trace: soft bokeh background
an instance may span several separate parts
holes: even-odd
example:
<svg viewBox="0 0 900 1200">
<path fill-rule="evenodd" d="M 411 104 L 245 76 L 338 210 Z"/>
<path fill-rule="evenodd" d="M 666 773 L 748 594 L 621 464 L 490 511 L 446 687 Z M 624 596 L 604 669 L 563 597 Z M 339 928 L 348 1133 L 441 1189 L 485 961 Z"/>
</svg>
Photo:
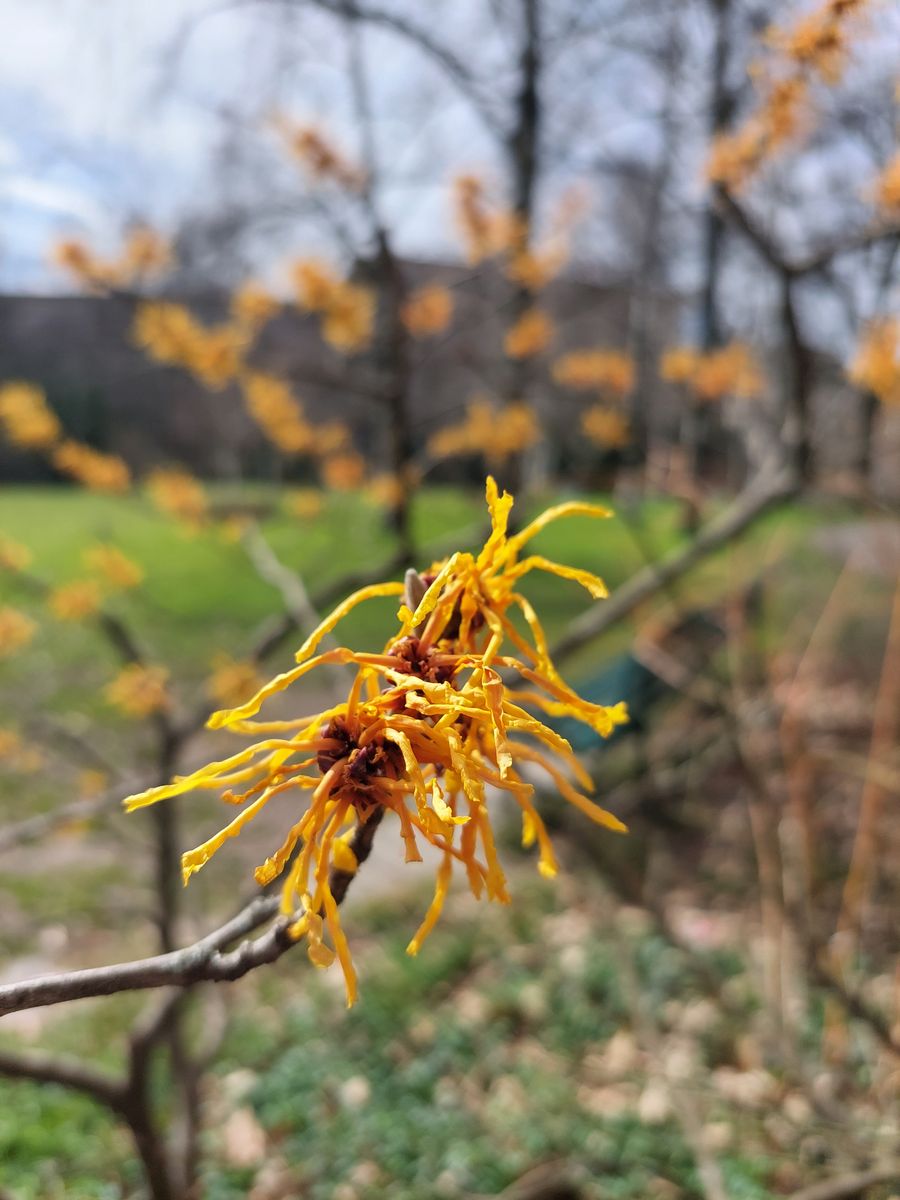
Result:
<svg viewBox="0 0 900 1200">
<path fill-rule="evenodd" d="M 553 794 L 540 795 L 565 869 L 555 882 L 539 878 L 512 815 L 496 800 L 514 903 L 492 911 L 460 890 L 418 959 L 403 953 L 430 895 L 432 864 L 399 868 L 391 828 L 351 890 L 345 920 L 362 975 L 362 1000 L 347 1014 L 340 981 L 295 954 L 195 1003 L 185 1022 L 192 1041 L 210 1044 L 197 1197 L 263 1200 L 463 1197 L 754 1200 L 774 1196 L 896 1195 L 898 1138 L 898 800 L 900 488 L 898 12 L 891 4 L 561 0 L 134 2 L 0 1 L 0 382 L 25 381 L 39 391 L 0 391 L 0 982 L 154 952 L 153 825 L 120 813 L 118 799 L 155 778 L 229 752 L 196 718 L 289 663 L 307 625 L 355 586 L 481 543 L 487 470 L 516 492 L 521 519 L 572 496 L 610 502 L 615 518 L 553 525 L 535 544 L 541 554 L 600 573 L 616 595 L 640 576 L 646 597 L 596 637 L 579 588 L 548 576 L 528 584 L 566 677 L 596 702 L 628 701 L 633 721 L 608 744 L 567 727 L 606 804 L 631 826 L 627 839 L 591 827 Z M 62 1088 L 1 1077 L 0 1195 L 16 1200 L 109 1200 L 145 1194 L 130 1138 L 101 1107 Z M 0 1019 L 0 1050 L 74 1054 L 115 1069 L 140 1003 L 124 996 Z M 231 912 L 289 820 L 273 806 L 179 896 L 178 941 L 196 938 Z M 379 648 L 392 629 L 392 603 L 372 602 L 341 627 L 347 645 Z M 221 824 L 214 799 L 198 794 L 179 803 L 178 849 L 195 845 Z M 177 762 L 162 763 L 153 702 L 160 686 L 183 737 Z M 666 583 L 652 574 L 726 520 L 734 530 Z M 290 695 L 284 712 L 323 707 L 339 685 L 326 672 Z M 123 693 L 123 629 L 155 675 Z M 177 1114 L 161 1071 L 155 1095 L 162 1127 L 177 1135 Z M 140 571 L 125 577 L 95 551 L 114 546 Z"/>
</svg>

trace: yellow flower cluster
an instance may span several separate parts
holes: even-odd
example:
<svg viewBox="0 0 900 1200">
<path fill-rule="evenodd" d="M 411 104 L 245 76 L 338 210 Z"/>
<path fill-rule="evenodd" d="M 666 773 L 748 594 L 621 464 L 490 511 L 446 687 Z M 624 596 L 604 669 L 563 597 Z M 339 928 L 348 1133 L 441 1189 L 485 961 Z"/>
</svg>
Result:
<svg viewBox="0 0 900 1200">
<path fill-rule="evenodd" d="M 585 436 L 598 447 L 611 450 L 620 449 L 629 444 L 631 436 L 628 420 L 622 413 L 599 405 L 593 405 L 582 414 L 581 425 Z"/>
<path fill-rule="evenodd" d="M 348 426 L 342 421 L 336 420 L 321 424 L 315 428 L 315 447 L 318 454 L 326 456 L 345 451 L 352 446 L 352 435 Z"/>
<path fill-rule="evenodd" d="M 356 450 L 349 449 L 326 456 L 322 464 L 321 471 L 324 484 L 328 489 L 340 491 L 353 491 L 362 485 L 366 474 L 366 464 L 364 459 Z"/>
<path fill-rule="evenodd" d="M 561 238 L 556 238 L 541 249 L 515 248 L 509 253 L 504 270 L 507 277 L 528 291 L 534 293 L 543 289 L 560 273 L 568 258 L 568 251 Z"/>
<path fill-rule="evenodd" d="M 125 800 L 129 811 L 195 790 L 218 790 L 226 803 L 243 807 L 227 826 L 181 859 L 185 882 L 278 795 L 309 795 L 278 849 L 255 871 L 261 886 L 283 875 L 282 906 L 292 937 L 306 939 L 310 960 L 322 968 L 339 959 L 350 1005 L 357 996 L 357 980 L 334 889 L 337 876 L 351 876 L 359 864 L 353 849 L 355 833 L 393 815 L 407 862 L 421 860 L 420 842 L 427 842 L 441 854 L 433 900 L 407 951 L 415 955 L 439 918 L 455 866 L 461 867 L 473 896 L 508 903 L 507 882 L 499 860 L 487 801 L 488 789 L 508 794 L 521 810 L 523 845 L 538 847 L 538 868 L 547 877 L 558 871 L 554 851 L 521 767 L 542 767 L 555 790 L 588 817 L 612 830 L 624 830 L 620 821 L 589 798 L 592 783 L 565 740 L 534 714 L 575 717 L 606 737 L 627 718 L 623 705 L 608 707 L 584 701 L 564 683 L 548 653 L 546 637 L 536 613 L 517 587 L 530 571 L 543 570 L 580 583 L 596 598 L 607 594 L 602 581 L 587 572 L 556 564 L 537 554 L 521 555 L 531 540 L 551 521 L 566 515 L 609 516 L 607 510 L 576 502 L 556 506 L 510 537 L 507 526 L 512 500 L 489 479 L 486 493 L 493 529 L 479 554 L 457 553 L 420 575 L 410 571 L 406 583 L 377 584 L 352 595 L 321 623 L 297 652 L 297 666 L 276 677 L 243 705 L 213 714 L 208 725 L 260 739 L 237 753 Z M 357 672 L 345 700 L 311 716 L 271 720 L 255 719 L 266 700 L 283 692 L 317 666 L 328 663 L 354 664 Z M 320 643 L 347 613 L 370 597 L 403 596 L 397 628 L 381 653 L 355 652 L 342 647 L 317 654 Z M 521 683 L 513 688 L 499 672 L 512 672 Z M 510 617 L 521 615 L 525 634 Z"/>
<path fill-rule="evenodd" d="M 37 628 L 36 623 L 29 617 L 21 611 L 10 606 L 0 607 L 0 659 L 9 657 L 29 644 L 35 635 Z"/>
<path fill-rule="evenodd" d="M 889 215 L 894 216 L 900 216 L 900 153 L 896 153 L 877 178 L 874 194 L 875 201 L 879 208 Z"/>
<path fill-rule="evenodd" d="M 284 498 L 284 508 L 291 515 L 303 520 L 313 520 L 321 514 L 324 506 L 324 499 L 322 493 L 314 488 L 299 488 L 288 491 Z"/>
<path fill-rule="evenodd" d="M 253 334 L 257 332 L 278 314 L 281 306 L 277 299 L 273 296 L 261 285 L 252 280 L 248 280 L 233 292 L 230 306 L 233 319 L 239 327 Z"/>
<path fill-rule="evenodd" d="M 131 484 L 131 475 L 128 465 L 120 457 L 103 453 L 76 441 L 69 439 L 60 444 L 52 453 L 51 460 L 55 468 L 91 490 L 118 493 L 126 492 Z"/>
<path fill-rule="evenodd" d="M 890 318 L 871 323 L 863 335 L 855 356 L 848 370 L 848 377 L 855 385 L 873 394 L 883 403 L 890 405 L 900 405 L 900 318 Z"/>
<path fill-rule="evenodd" d="M 848 33 L 845 22 L 856 15 L 865 7 L 867 0 L 826 0 L 819 7 L 799 18 L 791 28 L 785 29 L 774 27 L 767 33 L 767 40 L 789 60 L 799 68 L 818 75 L 827 83 L 835 84 L 841 79 L 848 57 Z"/>
<path fill-rule="evenodd" d="M 293 395 L 288 384 L 276 376 L 259 372 L 245 372 L 241 378 L 241 384 L 248 412 L 275 447 L 287 456 L 307 453 L 313 448 L 315 441 L 314 430 L 305 419 L 302 408 Z"/>
<path fill-rule="evenodd" d="M 56 265 L 71 275 L 81 284 L 96 289 L 121 288 L 160 274 L 172 265 L 172 252 L 170 244 L 155 231 L 147 226 L 138 226 L 127 235 L 118 259 L 106 260 L 96 255 L 87 244 L 78 239 L 64 239 L 53 247 L 52 258 Z"/>
<path fill-rule="evenodd" d="M 185 469 L 178 467 L 154 469 L 147 477 L 146 486 L 152 502 L 161 511 L 195 529 L 203 525 L 207 521 L 209 507 L 207 495 L 200 482 Z"/>
<path fill-rule="evenodd" d="M 98 544 L 84 551 L 83 560 L 86 567 L 101 577 L 105 585 L 118 590 L 129 590 L 140 585 L 144 578 L 144 570 L 115 546 L 108 544 Z"/>
<path fill-rule="evenodd" d="M 523 314 L 507 331 L 504 338 L 504 350 L 508 357 L 515 359 L 521 359 L 533 357 L 544 351 L 551 343 L 555 332 L 553 323 L 547 314 L 536 308 L 531 308 Z"/>
<path fill-rule="evenodd" d="M 97 613 L 102 603 L 102 591 L 97 581 L 91 579 L 75 580 L 52 589 L 48 596 L 48 605 L 53 615 L 57 620 L 75 622 L 80 621 Z"/>
<path fill-rule="evenodd" d="M 543 289 L 561 270 L 569 256 L 564 232 L 560 229 L 540 248 L 529 246 L 529 227 L 519 214 L 494 206 L 489 201 L 483 181 L 476 176 L 466 174 L 456 178 L 454 186 L 454 211 L 468 262 L 475 265 L 489 258 L 501 255 L 504 274 L 512 281 L 533 294 Z"/>
<path fill-rule="evenodd" d="M 292 269 L 298 305 L 303 309 L 320 315 L 322 336 L 329 344 L 342 353 L 355 353 L 365 348 L 371 342 L 375 317 L 375 297 L 370 289 L 342 280 L 326 265 L 315 259 L 297 260 Z"/>
<path fill-rule="evenodd" d="M 61 435 L 61 426 L 56 416 L 47 404 L 45 394 L 41 388 L 29 383 L 17 381 L 8 383 L 0 387 L 0 422 L 9 441 L 14 445 L 24 449 L 47 450 L 56 443 Z"/>
<path fill-rule="evenodd" d="M 26 546 L 3 534 L 0 534 L 0 568 L 12 572 L 18 572 L 26 570 L 30 566 L 33 557 L 30 549 Z"/>
<path fill-rule="evenodd" d="M 309 124 L 293 125 L 282 117 L 277 123 L 292 155 L 318 180 L 333 182 L 351 191 L 360 190 L 365 180 L 363 172 L 351 163 L 337 150 L 320 130 Z"/>
<path fill-rule="evenodd" d="M 434 336 L 446 330 L 453 316 L 454 304 L 453 296 L 448 289 L 439 285 L 428 285 L 414 291 L 403 305 L 401 315 L 403 322 L 410 333 L 418 337 Z"/>
<path fill-rule="evenodd" d="M 419 471 L 408 468 L 406 474 L 406 482 L 400 476 L 387 472 L 376 475 L 369 480 L 366 489 L 367 498 L 374 504 L 389 509 L 395 508 L 402 501 L 405 494 L 420 481 Z"/>
<path fill-rule="evenodd" d="M 758 106 L 734 132 L 719 135 L 713 141 L 707 164 L 707 175 L 712 182 L 733 189 L 744 187 L 772 155 L 797 136 L 812 120 L 809 86 L 810 77 L 818 76 L 829 85 L 840 81 L 848 55 L 848 31 L 845 24 L 864 7 L 868 0 L 826 0 L 816 9 L 800 18 L 791 28 L 783 29 L 773 27 L 767 34 L 767 40 L 778 56 L 765 72 L 759 68 L 755 71 L 760 97 Z"/>
<path fill-rule="evenodd" d="M 667 381 L 686 385 L 700 402 L 713 402 L 728 396 L 743 398 L 753 398 L 761 394 L 765 386 L 765 377 L 751 350 L 740 341 L 734 341 L 722 347 L 705 353 L 689 347 L 675 347 L 665 353 L 660 363 L 660 376 Z"/>
<path fill-rule="evenodd" d="M 707 164 L 707 175 L 712 182 L 736 189 L 745 185 L 759 169 L 763 162 L 799 134 L 808 115 L 809 99 L 807 81 L 801 77 L 792 77 L 772 84 L 766 92 L 760 105 L 742 125 L 732 133 L 721 134 L 713 139 Z"/>
<path fill-rule="evenodd" d="M 107 701 L 126 715 L 137 718 L 146 717 L 170 708 L 171 700 L 167 690 L 168 671 L 161 666 L 130 663 L 123 668 L 104 690 Z"/>
<path fill-rule="evenodd" d="M 88 799 L 99 797 L 109 786 L 109 776 L 106 771 L 96 768 L 86 768 L 78 773 L 77 788 L 80 797 Z"/>
<path fill-rule="evenodd" d="M 224 653 L 217 656 L 213 663 L 214 669 L 206 684 L 206 691 L 212 701 L 223 707 L 237 706 L 245 702 L 258 692 L 264 683 L 253 662 L 236 660 Z"/>
<path fill-rule="evenodd" d="M 429 440 L 428 450 L 433 458 L 440 459 L 465 455 L 483 456 L 490 466 L 501 465 L 515 455 L 523 452 L 540 439 L 540 428 L 531 407 L 523 403 L 516 403 L 497 408 L 485 399 L 477 398 L 467 406 L 465 418 L 460 424 L 440 430 Z"/>
<path fill-rule="evenodd" d="M 576 390 L 608 392 L 623 398 L 633 389 L 635 381 L 635 367 L 632 358 L 626 353 L 609 350 L 580 350 L 565 354 L 553 364 L 553 378 L 563 386 Z"/>
<path fill-rule="evenodd" d="M 56 469 L 92 489 L 103 491 L 119 492 L 127 490 L 130 485 L 130 471 L 120 457 L 102 453 L 71 439 L 61 441 L 63 431 L 59 420 L 48 406 L 43 390 L 38 386 L 23 382 L 11 382 L 0 387 L 0 425 L 11 443 L 20 448 L 38 450 L 47 455 Z"/>
<path fill-rule="evenodd" d="M 469 264 L 475 265 L 498 252 L 503 244 L 498 240 L 497 219 L 488 202 L 483 181 L 476 176 L 466 174 L 458 177 L 454 183 L 454 209 L 457 222 Z"/>
<path fill-rule="evenodd" d="M 232 381 L 239 371 L 248 341 L 247 329 L 228 323 L 209 327 L 197 321 L 183 305 L 170 302 L 150 302 L 140 306 L 134 324 L 134 338 L 149 356 L 159 362 L 184 368 L 212 389 L 220 389 Z"/>
<path fill-rule="evenodd" d="M 0 727 L 0 763 L 9 770 L 21 773 L 31 773 L 41 768 L 44 760 L 40 750 L 26 743 L 17 730 Z"/>
</svg>

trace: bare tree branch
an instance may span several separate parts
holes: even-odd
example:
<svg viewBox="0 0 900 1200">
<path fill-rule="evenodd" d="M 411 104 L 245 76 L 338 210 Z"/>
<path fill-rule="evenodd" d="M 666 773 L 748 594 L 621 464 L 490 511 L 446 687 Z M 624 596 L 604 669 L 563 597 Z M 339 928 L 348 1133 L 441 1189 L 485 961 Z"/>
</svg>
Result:
<svg viewBox="0 0 900 1200">
<path fill-rule="evenodd" d="M 279 898 L 265 895 L 255 898 L 225 924 L 190 946 L 164 954 L 133 961 L 40 977 L 0 987 L 0 1016 L 23 1009 L 46 1006 L 66 1001 L 162 987 L 184 988 L 198 983 L 232 981 L 263 965 L 276 961 L 296 943 L 287 933 L 293 917 L 279 917 L 266 932 L 229 950 L 228 946 L 258 928 L 279 912 Z M 376 808 L 368 820 L 358 825 L 350 845 L 360 866 L 368 858 L 383 811 Z M 330 884 L 336 903 L 342 903 L 354 875 L 334 868 Z M 177 995 L 171 1002 L 177 1004 Z"/>
<path fill-rule="evenodd" d="M 555 659 L 570 657 L 644 603 L 683 576 L 698 563 L 742 534 L 771 509 L 782 503 L 796 493 L 798 485 L 793 471 L 787 470 L 750 487 L 723 513 L 709 522 L 684 548 L 676 551 L 658 563 L 648 565 L 614 593 L 612 597 L 601 606 L 593 608 L 571 624 L 567 633 L 556 643 L 551 652 Z"/>
<path fill-rule="evenodd" d="M 0 1074 L 9 1078 L 26 1079 L 34 1082 L 55 1084 L 77 1090 L 110 1107 L 119 1108 L 122 1096 L 122 1085 L 113 1075 L 60 1055 L 40 1052 L 10 1052 L 0 1048 Z"/>
</svg>

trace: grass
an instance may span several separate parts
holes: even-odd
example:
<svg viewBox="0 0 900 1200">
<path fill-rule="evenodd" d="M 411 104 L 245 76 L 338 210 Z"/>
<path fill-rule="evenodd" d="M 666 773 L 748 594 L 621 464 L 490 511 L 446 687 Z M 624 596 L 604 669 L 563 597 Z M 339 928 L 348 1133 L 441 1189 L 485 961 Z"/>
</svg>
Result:
<svg viewBox="0 0 900 1200">
<path fill-rule="evenodd" d="M 137 593 L 114 602 L 137 627 L 154 657 L 179 663 L 179 674 L 197 678 L 205 672 L 215 651 L 225 648 L 239 656 L 259 622 L 281 607 L 277 593 L 248 568 L 244 549 L 213 534 L 193 536 L 154 512 L 138 497 L 113 498 L 62 488 L 8 488 L 0 491 L 0 529 L 33 549 L 35 573 L 56 584 L 83 575 L 82 553 L 97 540 L 110 540 L 148 569 L 148 577 Z M 390 558 L 393 542 L 380 509 L 352 494 L 331 495 L 321 517 L 304 522 L 276 511 L 261 526 L 280 559 L 301 574 L 311 592 L 347 573 L 376 567 Z M 595 570 L 615 588 L 646 563 L 673 549 L 681 540 L 678 505 L 668 500 L 651 500 L 603 524 L 578 517 L 554 524 L 534 541 L 535 550 L 565 562 Z M 481 497 L 449 488 L 431 488 L 419 496 L 413 513 L 417 540 L 424 548 L 460 534 L 463 545 L 477 544 L 484 519 Z M 91 633 L 46 621 L 38 651 L 4 665 L 14 688 L 30 666 L 46 667 L 46 649 L 62 667 L 98 659 L 109 670 L 109 653 Z M 587 606 L 581 589 L 537 573 L 528 579 L 527 591 L 539 605 L 551 635 L 560 633 L 568 621 Z M 763 521 L 751 538 L 757 550 L 778 534 L 800 545 L 811 528 L 836 514 L 793 506 Z M 350 644 L 371 638 L 381 642 L 390 626 L 392 602 L 375 603 L 347 619 L 343 628 Z M 706 589 L 714 582 L 721 587 L 728 564 L 727 553 L 693 575 L 693 586 Z M 24 597 L 12 580 L 0 580 L 0 602 L 17 602 Z M 525 507 L 528 513 L 541 510 L 544 501 L 537 499 Z"/>
</svg>

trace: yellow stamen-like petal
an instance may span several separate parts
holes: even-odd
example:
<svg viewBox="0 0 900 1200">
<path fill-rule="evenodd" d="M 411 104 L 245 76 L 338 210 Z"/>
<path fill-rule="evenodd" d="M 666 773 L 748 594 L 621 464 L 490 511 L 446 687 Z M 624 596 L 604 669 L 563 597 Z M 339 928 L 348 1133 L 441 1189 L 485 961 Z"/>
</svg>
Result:
<svg viewBox="0 0 900 1200">
<path fill-rule="evenodd" d="M 432 930 L 440 917 L 449 888 L 452 872 L 452 857 L 446 853 L 437 873 L 435 894 L 423 921 L 408 945 L 406 951 L 411 956 L 417 956 L 423 942 Z"/>
<path fill-rule="evenodd" d="M 523 528 L 520 532 L 509 539 L 509 546 L 512 553 L 517 554 L 521 547 L 549 524 L 563 517 L 581 515 L 604 519 L 614 517 L 614 511 L 603 506 L 577 501 L 572 501 L 553 506 L 548 509 Z"/>
<path fill-rule="evenodd" d="M 516 581 L 532 570 L 537 569 L 580 584 L 596 599 L 608 598 L 608 589 L 604 581 L 589 571 L 558 564 L 540 555 L 532 555 L 509 570 L 508 578 Z"/>
</svg>

